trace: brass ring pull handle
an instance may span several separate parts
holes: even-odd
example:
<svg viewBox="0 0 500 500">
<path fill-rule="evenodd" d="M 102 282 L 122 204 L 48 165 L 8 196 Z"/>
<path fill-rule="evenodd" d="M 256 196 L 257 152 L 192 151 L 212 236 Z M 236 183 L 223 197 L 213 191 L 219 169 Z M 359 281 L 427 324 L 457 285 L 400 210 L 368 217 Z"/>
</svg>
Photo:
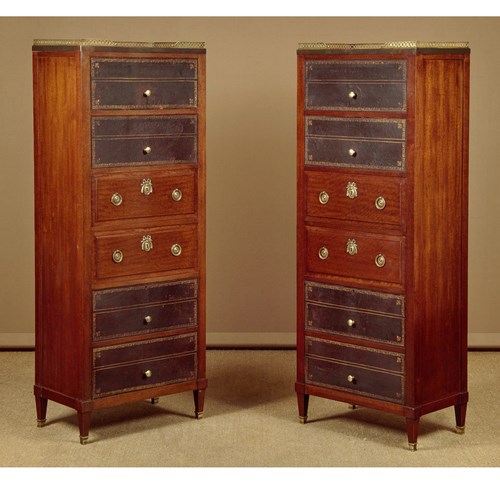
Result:
<svg viewBox="0 0 500 500">
<path fill-rule="evenodd" d="M 318 254 L 320 259 L 322 260 L 326 260 L 328 258 L 329 254 L 329 252 L 327 248 L 325 247 L 321 247 L 319 250 Z"/>
<path fill-rule="evenodd" d="M 112 258 L 115 263 L 121 263 L 123 259 L 123 253 L 119 250 L 115 250 L 112 255 Z"/>
<path fill-rule="evenodd" d="M 386 262 L 384 255 L 380 254 L 378 254 L 375 258 L 375 263 L 377 267 L 381 268 L 385 266 Z"/>
<path fill-rule="evenodd" d="M 148 146 L 144 148 L 143 151 L 144 154 L 150 154 L 152 152 L 152 148 L 149 146 Z"/>
<path fill-rule="evenodd" d="M 177 188 L 173 190 L 171 194 L 173 201 L 177 202 L 181 200 L 183 195 L 182 191 L 178 188 Z"/>
<path fill-rule="evenodd" d="M 379 196 L 375 201 L 375 205 L 378 210 L 382 210 L 384 209 L 386 205 L 386 200 L 383 198 L 385 197 Z"/>
<path fill-rule="evenodd" d="M 320 204 L 325 205 L 329 202 L 329 195 L 326 191 L 322 191 L 319 195 L 319 200 Z"/>
<path fill-rule="evenodd" d="M 150 97 L 152 93 L 150 89 L 148 89 L 143 92 L 144 97 Z"/>
<path fill-rule="evenodd" d="M 151 370 L 147 370 L 144 372 L 144 376 L 147 378 L 151 378 L 152 374 L 152 371 Z"/>
<path fill-rule="evenodd" d="M 348 375 L 347 377 L 347 381 L 354 384 L 356 383 L 356 379 L 355 376 L 351 375 Z"/>
<path fill-rule="evenodd" d="M 356 99 L 357 97 L 357 96 L 356 92 L 352 91 L 350 91 L 348 95 L 349 98 L 352 99 Z"/>
<path fill-rule="evenodd" d="M 149 179 L 143 179 L 141 183 L 141 194 L 148 196 L 153 193 L 153 189 L 152 180 L 148 178 Z"/>
<path fill-rule="evenodd" d="M 180 244 L 173 244 L 171 248 L 171 252 L 174 257 L 176 257 L 180 256 L 182 252 L 182 248 Z"/>
<path fill-rule="evenodd" d="M 111 198 L 111 203 L 115 206 L 117 206 L 121 205 L 123 200 L 122 195 L 118 193 L 114 193 Z"/>
</svg>

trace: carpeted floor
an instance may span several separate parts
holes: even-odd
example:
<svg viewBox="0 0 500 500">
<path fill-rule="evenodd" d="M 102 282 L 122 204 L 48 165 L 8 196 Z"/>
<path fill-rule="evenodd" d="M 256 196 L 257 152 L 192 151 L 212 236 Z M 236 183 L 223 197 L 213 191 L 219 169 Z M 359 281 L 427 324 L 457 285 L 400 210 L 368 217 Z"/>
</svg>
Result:
<svg viewBox="0 0 500 500">
<path fill-rule="evenodd" d="M 351 410 L 346 404 L 311 397 L 308 424 L 299 424 L 294 390 L 295 370 L 295 350 L 208 350 L 207 357 L 209 387 L 207 391 L 204 417 L 201 421 L 193 418 L 192 392 L 160 398 L 159 404 L 153 405 L 145 401 L 93 413 L 88 445 L 80 446 L 76 414 L 73 410 L 49 401 L 46 427 L 37 429 L 34 399 L 32 395 L 34 352 L 0 352 L 0 466 L 17 467 L 130 467 L 269 467 L 500 467 L 500 428 L 498 424 L 500 413 L 500 352 L 469 352 L 469 399 L 465 435 L 456 435 L 453 407 L 422 417 L 417 453 L 409 452 L 404 418 L 362 408 Z"/>
</svg>

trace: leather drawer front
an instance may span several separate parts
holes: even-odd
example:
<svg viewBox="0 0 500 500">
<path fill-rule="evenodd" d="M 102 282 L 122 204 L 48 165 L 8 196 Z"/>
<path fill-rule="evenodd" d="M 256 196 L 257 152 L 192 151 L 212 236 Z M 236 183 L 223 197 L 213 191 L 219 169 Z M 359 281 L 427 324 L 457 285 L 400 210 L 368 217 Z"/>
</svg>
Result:
<svg viewBox="0 0 500 500">
<path fill-rule="evenodd" d="M 407 68 L 406 60 L 310 60 L 306 61 L 305 108 L 309 110 L 346 110 L 398 112 L 406 111 L 407 92 L 406 88 Z"/>
<path fill-rule="evenodd" d="M 93 320 L 93 338 L 97 341 L 112 338 L 185 328 L 193 328 L 197 326 L 197 300 L 192 300 L 185 301 L 151 304 L 144 306 L 119 309 L 94 313 Z"/>
<path fill-rule="evenodd" d="M 404 356 L 403 354 L 360 346 L 351 345 L 346 343 L 314 338 L 312 337 L 306 337 L 306 355 L 326 358 L 329 360 L 355 364 L 370 368 L 379 369 L 404 374 Z"/>
<path fill-rule="evenodd" d="M 113 365 L 140 361 L 172 355 L 196 351 L 196 334 L 191 333 L 189 334 L 178 335 L 138 342 L 132 342 L 125 344 L 94 349 L 93 354 L 93 366 L 96 368 Z"/>
<path fill-rule="evenodd" d="M 94 371 L 94 382 L 93 393 L 95 398 L 164 385 L 192 380 L 196 377 L 196 353 L 189 353 L 183 355 L 168 357 L 160 359 L 148 360 L 106 368 L 102 368 Z M 151 371 L 151 376 L 147 377 L 145 373 Z"/>
<path fill-rule="evenodd" d="M 398 119 L 380 119 L 325 117 L 308 117 L 306 121 L 305 144 L 305 164 L 315 166 L 357 168 L 374 170 L 405 171 L 406 167 L 406 121 Z"/>
<path fill-rule="evenodd" d="M 92 119 L 92 167 L 97 168 L 123 166 L 160 165 L 197 163 L 197 118 L 193 116 L 178 115 L 165 117 L 100 117 Z"/>
<path fill-rule="evenodd" d="M 395 283 L 401 283 L 403 275 L 402 271 L 404 248 L 404 238 L 397 236 L 387 236 L 376 234 L 359 232 L 354 229 L 350 231 L 315 227 L 306 227 L 306 272 L 344 276 Z M 320 252 L 324 252 L 325 248 L 329 255 L 323 260 L 320 256 Z M 347 252 L 354 245 L 356 253 L 352 255 Z M 383 266 L 379 267 L 376 263 L 378 259 L 379 264 L 383 262 Z"/>
<path fill-rule="evenodd" d="M 404 403 L 404 376 L 375 370 L 354 365 L 321 359 L 306 357 L 306 383 L 323 386 L 329 388 L 345 391 L 356 394 L 364 395 L 384 400 L 400 403 Z"/>
<path fill-rule="evenodd" d="M 197 61 L 193 59 L 131 58 L 92 58 L 91 65 L 91 93 L 92 109 L 158 109 L 181 108 L 197 108 Z"/>
<path fill-rule="evenodd" d="M 100 175 L 93 178 L 94 188 L 95 222 L 151 217 L 194 214 L 196 210 L 196 185 L 195 170 L 180 173 L 164 172 L 134 172 L 122 174 Z M 113 203 L 117 194 L 121 198 L 118 205 Z M 152 192 L 144 189 L 148 186 L 152 186 Z M 181 192 L 181 199 L 177 198 Z"/>
<path fill-rule="evenodd" d="M 305 171 L 306 185 L 306 211 L 308 216 L 333 218 L 338 219 L 392 224 L 402 224 L 402 179 L 355 175 L 332 172 Z M 325 204 L 324 192 L 328 196 Z M 353 188 L 356 192 L 353 198 Z M 323 198 L 319 200 L 323 192 Z"/>
<path fill-rule="evenodd" d="M 404 317 L 405 315 L 405 297 L 401 295 L 344 287 L 336 285 L 306 281 L 305 284 L 305 300 L 309 302 L 314 302 L 351 309 L 359 309 L 365 311 Z"/>
<path fill-rule="evenodd" d="M 111 233 L 95 235 L 96 275 L 98 279 L 139 274 L 145 274 L 177 270 L 195 269 L 197 265 L 197 225 L 185 225 L 167 229 L 159 228 L 148 228 L 141 230 L 136 230 L 125 233 Z M 180 247 L 181 253 L 175 257 L 173 252 Z M 145 251 L 149 243 L 152 247 L 149 251 Z M 118 261 L 121 256 L 121 262 L 114 261 L 114 255 Z"/>
<path fill-rule="evenodd" d="M 93 292 L 93 311 L 99 311 L 124 307 L 138 306 L 151 303 L 167 302 L 191 299 L 197 297 L 198 287 L 197 280 L 185 280 L 126 287 L 98 290 Z"/>
</svg>

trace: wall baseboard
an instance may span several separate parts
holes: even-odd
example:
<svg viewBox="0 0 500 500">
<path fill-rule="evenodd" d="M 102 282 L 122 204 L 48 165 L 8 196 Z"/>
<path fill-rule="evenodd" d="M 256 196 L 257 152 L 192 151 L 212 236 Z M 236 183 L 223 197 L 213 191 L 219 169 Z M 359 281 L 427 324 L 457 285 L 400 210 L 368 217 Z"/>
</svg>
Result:
<svg viewBox="0 0 500 500">
<path fill-rule="evenodd" d="M 287 348 L 295 348 L 296 336 L 295 332 L 240 332 L 236 333 L 222 332 L 209 332 L 207 335 L 207 347 L 235 348 L 257 348 L 264 347 L 274 348 L 278 347 Z M 0 348 L 17 349 L 27 349 L 34 348 L 35 342 L 35 337 L 34 333 L 0 333 Z M 469 333 L 468 347 L 472 349 L 476 348 L 481 349 L 500 349 L 500 333 Z"/>
</svg>

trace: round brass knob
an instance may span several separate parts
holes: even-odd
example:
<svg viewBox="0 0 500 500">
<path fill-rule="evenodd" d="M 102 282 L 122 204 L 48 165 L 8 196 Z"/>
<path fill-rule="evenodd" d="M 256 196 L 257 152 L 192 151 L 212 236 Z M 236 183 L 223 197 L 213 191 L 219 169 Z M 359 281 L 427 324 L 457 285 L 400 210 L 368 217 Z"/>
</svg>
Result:
<svg viewBox="0 0 500 500">
<path fill-rule="evenodd" d="M 347 377 L 347 381 L 354 384 L 356 382 L 356 378 L 352 375 L 348 375 Z"/>
<path fill-rule="evenodd" d="M 180 201 L 182 198 L 183 194 L 181 190 L 177 188 L 173 190 L 171 195 L 173 200 L 176 202 Z"/>
<path fill-rule="evenodd" d="M 347 324 L 351 328 L 355 326 L 356 324 L 355 320 L 352 319 L 348 319 Z"/>
<path fill-rule="evenodd" d="M 172 255 L 176 257 L 181 255 L 182 250 L 181 245 L 177 244 L 173 244 L 175 245 L 172 245 L 171 250 Z"/>
<path fill-rule="evenodd" d="M 329 201 L 329 195 L 327 192 L 323 191 L 319 194 L 319 200 L 320 204 L 324 205 L 328 203 Z"/>
<path fill-rule="evenodd" d="M 146 315 L 148 316 L 145 316 L 144 321 L 146 324 L 150 324 L 152 321 L 152 317 L 150 315 Z"/>
<path fill-rule="evenodd" d="M 348 95 L 350 97 L 348 98 L 355 99 L 357 98 L 357 94 L 354 91 L 350 91 Z"/>
<path fill-rule="evenodd" d="M 152 93 L 151 90 L 147 89 L 149 90 L 144 91 L 143 95 L 146 97 L 150 97 Z"/>
<path fill-rule="evenodd" d="M 144 376 L 147 378 L 149 378 L 153 375 L 152 374 L 151 370 L 147 370 L 144 372 Z"/>
<path fill-rule="evenodd" d="M 144 148 L 143 151 L 144 154 L 150 154 L 152 150 L 151 147 L 148 146 Z"/>
<path fill-rule="evenodd" d="M 325 247 L 321 247 L 319 250 L 318 254 L 320 259 L 325 260 L 328 258 L 329 254 L 329 252 L 327 248 Z"/>
<path fill-rule="evenodd" d="M 384 255 L 380 254 L 378 254 L 375 259 L 375 263 L 377 267 L 381 268 L 385 266 L 386 262 Z"/>
<path fill-rule="evenodd" d="M 351 157 L 355 157 L 357 154 L 357 152 L 353 149 L 352 148 L 348 150 L 348 152 Z"/>
<path fill-rule="evenodd" d="M 386 199 L 385 201 L 384 197 L 378 197 L 375 201 L 375 205 L 377 209 L 382 210 L 384 209 L 386 205 Z"/>
<path fill-rule="evenodd" d="M 122 196 L 118 193 L 114 193 L 111 198 L 111 203 L 116 206 L 117 206 L 121 205 L 123 200 Z"/>
<path fill-rule="evenodd" d="M 112 258 L 115 263 L 119 263 L 122 262 L 123 258 L 123 253 L 119 250 L 115 250 L 113 253 Z"/>
<path fill-rule="evenodd" d="M 396 336 L 396 340 L 399 342 L 403 341 L 402 340 L 402 336 L 398 336 L 400 335 Z"/>
</svg>

